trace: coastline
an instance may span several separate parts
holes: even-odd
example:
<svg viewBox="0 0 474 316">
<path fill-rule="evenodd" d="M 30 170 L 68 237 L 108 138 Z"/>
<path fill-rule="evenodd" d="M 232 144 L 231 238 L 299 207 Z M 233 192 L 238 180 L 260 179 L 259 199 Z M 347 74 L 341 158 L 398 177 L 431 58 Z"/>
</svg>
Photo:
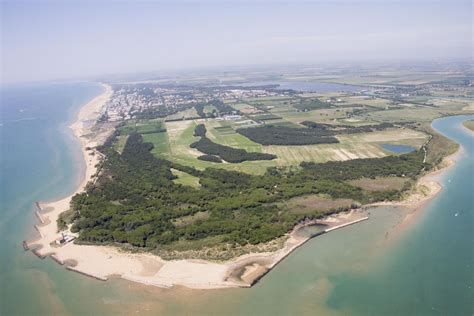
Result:
<svg viewBox="0 0 474 316">
<path fill-rule="evenodd" d="M 57 220 L 60 214 L 68 209 L 72 196 L 83 191 L 87 183 L 92 180 L 97 171 L 97 166 L 101 158 L 99 152 L 89 149 L 97 146 L 112 130 L 106 129 L 98 133 L 93 132 L 94 123 L 100 114 L 101 109 L 112 94 L 111 86 L 103 85 L 105 89 L 103 93 L 96 97 L 80 109 L 75 122 L 69 126 L 80 141 L 85 167 L 82 171 L 79 185 L 73 193 L 66 197 L 56 201 L 37 204 L 39 210 L 36 214 L 41 224 L 34 225 L 41 237 L 27 244 L 39 258 L 44 258 L 48 256 L 68 269 L 103 281 L 116 277 L 144 284 L 167 288 L 177 285 L 199 289 L 208 289 L 252 286 L 274 267 L 296 249 L 316 235 L 357 223 L 368 219 L 366 208 L 373 206 L 389 206 L 398 205 L 418 209 L 441 191 L 442 187 L 435 178 L 448 169 L 462 152 L 461 146 L 456 153 L 445 158 L 438 169 L 426 174 L 418 180 L 414 191 L 407 197 L 401 201 L 377 203 L 364 206 L 363 210 L 353 210 L 332 215 L 319 220 L 299 224 L 288 234 L 284 247 L 274 252 L 246 254 L 227 262 L 219 263 L 191 259 L 166 261 L 155 255 L 143 253 L 135 254 L 125 252 L 113 246 L 78 245 L 70 242 L 62 246 L 54 246 L 55 241 L 61 236 L 57 231 Z M 298 234 L 301 228 L 316 224 L 326 225 L 327 229 L 314 235 L 302 236 Z M 401 224 L 411 220 L 412 214 L 408 214 Z"/>
</svg>

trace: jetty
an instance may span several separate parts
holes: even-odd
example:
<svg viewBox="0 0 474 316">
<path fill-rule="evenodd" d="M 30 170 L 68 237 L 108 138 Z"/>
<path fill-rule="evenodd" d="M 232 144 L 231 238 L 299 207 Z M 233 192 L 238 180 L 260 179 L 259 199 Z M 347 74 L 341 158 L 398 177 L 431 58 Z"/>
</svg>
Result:
<svg viewBox="0 0 474 316">
<path fill-rule="evenodd" d="M 41 214 L 37 209 L 35 212 L 35 213 L 37 217 L 41 223 L 42 224 L 46 223 L 45 222 Z"/>
<path fill-rule="evenodd" d="M 324 233 L 327 233 L 334 230 L 341 228 L 358 223 L 362 221 L 368 220 L 370 218 L 367 216 L 350 222 L 345 223 L 340 225 L 334 226 L 325 230 L 324 229 Z"/>
<path fill-rule="evenodd" d="M 36 211 L 35 209 L 35 214 L 39 220 L 41 224 L 44 224 L 45 222 L 43 218 L 41 213 L 42 211 L 42 209 L 39 202 L 37 201 L 35 201 Z"/>
<path fill-rule="evenodd" d="M 33 248 L 32 253 L 41 259 L 45 259 L 46 256 L 39 253 L 38 249 L 34 249 Z"/>
<path fill-rule="evenodd" d="M 71 266 L 66 266 L 66 269 L 71 271 L 76 272 L 83 275 L 94 278 L 95 279 L 102 281 L 106 281 L 109 280 L 105 277 L 103 277 L 91 274 L 77 269 Z"/>
<path fill-rule="evenodd" d="M 52 254 L 49 257 L 54 261 L 59 264 L 62 265 L 64 265 L 64 261 L 60 260 L 56 255 Z"/>
</svg>

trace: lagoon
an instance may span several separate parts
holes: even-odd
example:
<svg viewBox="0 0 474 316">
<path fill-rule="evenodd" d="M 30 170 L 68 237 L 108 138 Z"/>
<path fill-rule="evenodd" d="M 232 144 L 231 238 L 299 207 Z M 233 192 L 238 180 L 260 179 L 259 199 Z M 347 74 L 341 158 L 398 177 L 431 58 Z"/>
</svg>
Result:
<svg viewBox="0 0 474 316">
<path fill-rule="evenodd" d="M 282 90 L 291 89 L 296 91 L 307 92 L 359 92 L 363 90 L 368 90 L 369 88 L 367 87 L 352 85 L 336 83 L 332 83 L 316 81 L 256 81 L 258 82 L 253 82 L 238 84 L 244 86 L 252 86 L 275 85 L 280 85 L 275 89 Z"/>
</svg>

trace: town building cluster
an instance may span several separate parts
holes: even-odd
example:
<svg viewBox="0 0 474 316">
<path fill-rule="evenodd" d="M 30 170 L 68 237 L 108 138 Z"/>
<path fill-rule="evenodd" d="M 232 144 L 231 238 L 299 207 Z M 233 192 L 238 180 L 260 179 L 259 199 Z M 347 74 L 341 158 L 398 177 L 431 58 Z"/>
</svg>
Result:
<svg viewBox="0 0 474 316">
<path fill-rule="evenodd" d="M 193 106 L 199 103 L 206 103 L 212 100 L 231 101 L 235 101 L 248 98 L 258 98 L 285 95 L 289 91 L 279 91 L 275 89 L 265 89 L 261 87 L 227 87 L 223 86 L 215 87 L 208 87 L 160 85 L 153 83 L 146 84 L 121 84 L 113 85 L 114 93 L 104 108 L 101 118 L 106 121 L 110 122 L 114 122 L 126 120 L 134 118 L 139 113 L 151 109 L 162 108 L 164 112 L 175 113 L 179 111 L 188 109 Z"/>
</svg>

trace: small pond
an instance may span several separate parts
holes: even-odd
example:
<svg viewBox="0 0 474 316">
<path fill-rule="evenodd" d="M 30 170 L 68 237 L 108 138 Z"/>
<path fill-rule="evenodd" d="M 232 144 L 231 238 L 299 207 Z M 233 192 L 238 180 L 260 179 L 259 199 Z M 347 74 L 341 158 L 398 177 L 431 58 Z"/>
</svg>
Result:
<svg viewBox="0 0 474 316">
<path fill-rule="evenodd" d="M 381 146 L 384 150 L 392 152 L 398 154 L 403 154 L 411 152 L 416 150 L 416 148 L 411 146 L 404 145 L 388 144 L 382 144 Z"/>
</svg>

